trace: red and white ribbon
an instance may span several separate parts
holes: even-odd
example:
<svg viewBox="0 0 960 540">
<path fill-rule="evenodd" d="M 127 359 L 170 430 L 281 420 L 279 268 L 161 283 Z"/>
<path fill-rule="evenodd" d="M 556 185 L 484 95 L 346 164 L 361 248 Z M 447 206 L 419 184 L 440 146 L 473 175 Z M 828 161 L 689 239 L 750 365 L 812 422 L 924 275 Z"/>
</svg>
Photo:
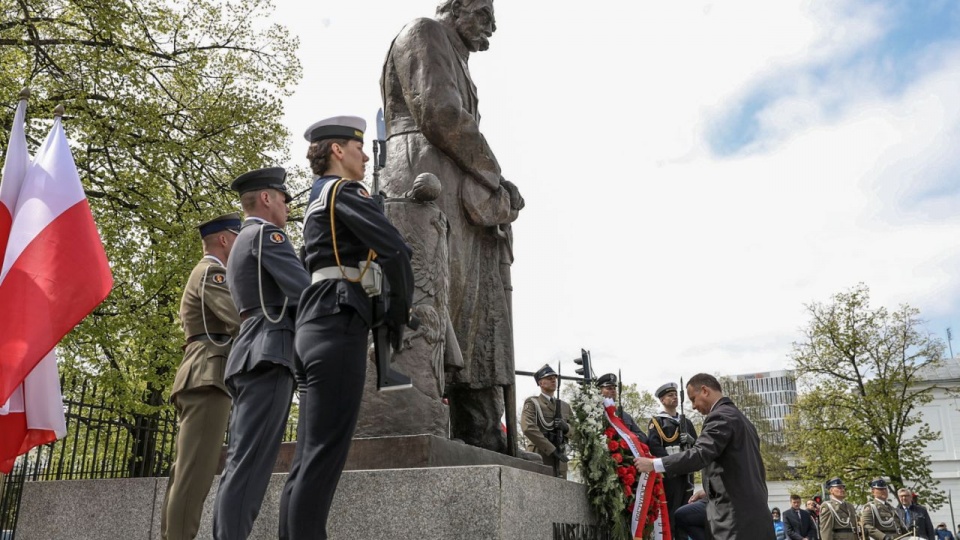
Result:
<svg viewBox="0 0 960 540">
<path fill-rule="evenodd" d="M 646 520 L 651 505 L 656 505 L 659 510 L 653 525 L 653 538 L 657 540 L 671 538 L 669 520 L 663 519 L 668 513 L 664 494 L 662 476 L 658 473 L 639 473 L 635 497 L 634 511 L 633 509 L 630 529 L 635 539 L 640 539 L 646 524 Z M 606 418 L 610 424 L 627 444 L 635 458 L 642 457 L 653 458 L 647 446 L 639 440 L 633 432 L 629 430 L 623 422 L 616 414 L 615 402 L 609 398 L 605 398 L 603 402 Z M 654 488 L 659 485 L 659 500 L 654 500 Z M 643 493 L 642 504 L 640 497 Z"/>
</svg>

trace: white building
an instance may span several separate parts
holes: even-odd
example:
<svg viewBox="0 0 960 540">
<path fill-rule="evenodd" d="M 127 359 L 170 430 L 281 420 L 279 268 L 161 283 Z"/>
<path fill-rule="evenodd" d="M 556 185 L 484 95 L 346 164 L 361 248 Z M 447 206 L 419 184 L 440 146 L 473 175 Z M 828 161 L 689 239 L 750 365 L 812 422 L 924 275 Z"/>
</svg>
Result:
<svg viewBox="0 0 960 540">
<path fill-rule="evenodd" d="M 776 371 L 736 375 L 732 378 L 736 381 L 744 383 L 751 392 L 761 397 L 765 404 L 762 415 L 771 422 L 771 427 L 778 432 L 782 432 L 785 427 L 785 419 L 790 412 L 797 399 L 796 383 L 793 369 Z"/>
<path fill-rule="evenodd" d="M 950 496 L 953 502 L 953 513 L 951 510 L 949 498 L 946 505 L 936 511 L 929 511 L 935 527 L 940 522 L 946 523 L 951 531 L 957 531 L 955 517 L 960 519 L 960 401 L 947 390 L 960 390 L 960 359 L 954 358 L 946 361 L 945 365 L 935 370 L 921 371 L 923 384 L 932 386 L 934 399 L 929 403 L 919 408 L 918 412 L 933 431 L 940 431 L 941 438 L 928 444 L 926 449 L 931 461 L 932 477 L 939 482 L 938 489 Z"/>
</svg>

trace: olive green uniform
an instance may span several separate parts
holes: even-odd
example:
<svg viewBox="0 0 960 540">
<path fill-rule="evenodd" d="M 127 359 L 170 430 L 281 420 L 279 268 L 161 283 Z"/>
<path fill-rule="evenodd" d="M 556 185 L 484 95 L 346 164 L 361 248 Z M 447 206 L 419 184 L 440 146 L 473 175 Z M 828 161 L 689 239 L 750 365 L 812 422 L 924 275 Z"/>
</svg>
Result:
<svg viewBox="0 0 960 540">
<path fill-rule="evenodd" d="M 857 533 L 858 521 L 857 511 L 853 504 L 835 499 L 830 499 L 822 504 L 819 518 L 820 540 L 860 540 Z"/>
<path fill-rule="evenodd" d="M 907 528 L 896 511 L 896 509 L 885 501 L 878 499 L 874 499 L 863 506 L 860 514 L 865 532 L 868 537 L 874 540 L 885 540 L 887 537 L 894 538 L 907 532 Z"/>
<path fill-rule="evenodd" d="M 543 459 L 544 464 L 552 467 L 557 460 L 553 454 L 556 449 L 555 445 L 548 440 L 546 434 L 554 430 L 554 424 L 557 398 L 549 398 L 541 393 L 540 395 L 527 398 L 524 403 L 521 415 L 521 430 L 528 440 L 527 450 L 539 454 Z M 573 418 L 572 409 L 568 403 L 561 401 L 561 417 L 568 425 L 568 429 L 564 434 L 565 440 L 569 435 L 569 424 Z M 559 477 L 566 477 L 567 466 L 566 462 L 558 462 Z"/>
<path fill-rule="evenodd" d="M 226 282 L 226 268 L 214 256 L 205 256 L 193 270 L 184 289 L 180 310 L 180 317 L 186 341 L 183 359 L 176 375 L 171 397 L 179 415 L 179 428 L 176 444 L 176 460 L 172 467 L 161 514 L 161 537 L 167 540 L 193 539 L 198 531 L 204 501 L 209 491 L 217 469 L 229 417 L 231 400 L 224 383 L 224 372 L 233 337 L 238 333 L 240 319 Z"/>
</svg>

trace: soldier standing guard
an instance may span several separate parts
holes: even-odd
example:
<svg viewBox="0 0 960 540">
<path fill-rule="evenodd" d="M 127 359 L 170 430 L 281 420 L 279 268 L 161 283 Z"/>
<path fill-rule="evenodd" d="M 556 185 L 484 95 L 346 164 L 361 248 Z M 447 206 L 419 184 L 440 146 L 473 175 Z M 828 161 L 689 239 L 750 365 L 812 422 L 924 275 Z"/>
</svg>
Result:
<svg viewBox="0 0 960 540">
<path fill-rule="evenodd" d="M 569 421 L 572 417 L 572 409 L 568 404 L 554 397 L 558 384 L 558 375 L 550 366 L 545 364 L 533 375 L 541 391 L 539 395 L 528 397 L 524 402 L 521 415 L 521 429 L 528 440 L 527 450 L 539 454 L 543 459 L 545 465 L 553 467 L 559 477 L 566 477 L 568 457 L 564 446 L 557 446 L 558 436 L 566 437 L 570 431 Z M 558 401 L 560 408 L 558 417 L 557 412 Z"/>
<path fill-rule="evenodd" d="M 228 357 L 225 380 L 233 401 L 227 457 L 216 499 L 213 522 L 213 535 L 218 540 L 242 540 L 247 538 L 260 509 L 277 456 L 290 407 L 294 384 L 294 340 L 295 316 L 302 291 L 309 283 L 309 277 L 282 228 L 286 224 L 291 198 L 284 184 L 286 174 L 283 168 L 267 168 L 248 172 L 235 179 L 231 187 L 240 194 L 242 208 L 246 216 L 227 265 L 227 281 L 242 322 L 238 336 Z"/>
<path fill-rule="evenodd" d="M 361 182 L 367 157 L 363 151 L 364 119 L 342 115 L 317 122 L 304 133 L 310 145 L 307 155 L 313 172 L 319 176 L 314 182 L 304 221 L 305 264 L 311 274 L 311 283 L 304 292 L 297 317 L 296 351 L 298 379 L 302 381 L 298 449 L 281 500 L 280 539 L 327 539 L 326 522 L 357 422 L 366 373 L 368 336 L 374 323 L 371 296 L 388 295 L 385 322 L 393 336 L 399 336 L 409 319 L 414 283 L 410 259 L 412 252 L 397 229 L 391 224 Z"/>
<path fill-rule="evenodd" d="M 844 482 L 840 478 L 836 477 L 829 480 L 825 486 L 829 492 L 831 498 L 823 502 L 820 508 L 819 524 L 820 532 L 820 540 L 859 540 L 857 531 L 858 525 L 856 509 L 853 504 L 845 501 L 846 494 Z"/>
<path fill-rule="evenodd" d="M 676 383 L 671 382 L 660 385 L 655 394 L 664 408 L 649 422 L 647 437 L 651 454 L 659 458 L 682 451 L 693 445 L 697 438 L 696 430 L 691 421 L 685 417 L 681 418 L 677 410 L 679 402 Z M 679 531 L 675 524 L 675 511 L 688 502 L 693 493 L 693 484 L 692 475 L 686 474 L 678 475 L 664 474 L 664 487 L 672 533 L 679 538 Z"/>
<path fill-rule="evenodd" d="M 184 288 L 179 313 L 185 337 L 184 356 L 177 372 L 170 398 L 178 413 L 179 425 L 176 442 L 176 459 L 170 470 L 170 476 L 161 510 L 161 537 L 165 540 L 193 539 L 197 534 L 204 502 L 217 469 L 230 412 L 231 400 L 224 382 L 226 359 L 240 325 L 240 319 L 226 282 L 226 263 L 241 226 L 240 214 L 229 213 L 198 225 L 204 256 L 192 271 Z"/>
<path fill-rule="evenodd" d="M 618 379 L 616 375 L 612 373 L 608 373 L 597 378 L 596 383 L 601 392 L 601 396 L 616 401 L 618 396 Z M 637 436 L 638 439 L 645 444 L 649 444 L 646 434 L 643 433 L 630 414 L 618 407 L 618 414 L 626 427 Z"/>
<path fill-rule="evenodd" d="M 896 509 L 887 502 L 888 496 L 888 486 L 885 480 L 881 478 L 876 478 L 870 484 L 873 500 L 869 501 L 862 507 L 860 516 L 865 534 L 874 540 L 891 540 L 907 532 L 907 528 L 896 511 Z"/>
</svg>

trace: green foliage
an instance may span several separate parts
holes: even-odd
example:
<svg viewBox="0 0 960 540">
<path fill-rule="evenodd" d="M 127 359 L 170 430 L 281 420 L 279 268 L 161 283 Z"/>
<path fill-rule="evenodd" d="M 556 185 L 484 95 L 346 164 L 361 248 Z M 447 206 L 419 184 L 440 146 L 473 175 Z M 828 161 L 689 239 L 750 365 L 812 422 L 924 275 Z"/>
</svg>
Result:
<svg viewBox="0 0 960 540">
<path fill-rule="evenodd" d="M 894 311 L 870 306 L 869 289 L 862 283 L 846 292 L 837 294 L 826 304 L 816 303 L 806 306 L 810 319 L 802 341 L 794 343 L 793 354 L 799 380 L 807 386 L 788 421 L 788 446 L 797 454 L 801 465 L 799 483 L 804 493 L 815 493 L 826 478 L 842 476 L 848 487 L 848 497 L 857 502 L 866 500 L 869 480 L 879 476 L 888 477 L 894 486 L 914 489 L 931 509 L 938 509 L 946 500 L 931 475 L 929 458 L 923 453 L 927 443 L 941 437 L 920 419 L 918 409 L 932 400 L 931 387 L 920 383 L 920 370 L 940 366 L 944 344 L 922 331 L 918 310 L 903 304 Z"/>
<path fill-rule="evenodd" d="M 27 132 L 33 149 L 46 134 L 55 104 L 66 106 L 65 127 L 116 281 L 111 296 L 61 344 L 62 368 L 68 375 L 83 373 L 97 378 L 109 401 L 134 413 L 151 414 L 162 407 L 181 355 L 182 334 L 177 320 L 182 284 L 201 252 L 194 224 L 216 214 L 239 209 L 236 197 L 228 188 L 231 179 L 242 172 L 286 160 L 286 129 L 281 125 L 282 101 L 301 74 L 294 40 L 283 28 L 259 23 L 272 10 L 268 0 L 165 2 L 158 0 L 117 0 L 106 2 L 79 0 L 2 0 L 0 10 L 0 102 L 8 104 L 1 121 L 10 127 L 17 95 L 24 86 L 32 88 Z"/>
</svg>

